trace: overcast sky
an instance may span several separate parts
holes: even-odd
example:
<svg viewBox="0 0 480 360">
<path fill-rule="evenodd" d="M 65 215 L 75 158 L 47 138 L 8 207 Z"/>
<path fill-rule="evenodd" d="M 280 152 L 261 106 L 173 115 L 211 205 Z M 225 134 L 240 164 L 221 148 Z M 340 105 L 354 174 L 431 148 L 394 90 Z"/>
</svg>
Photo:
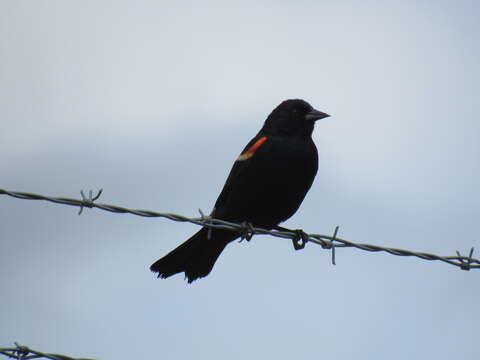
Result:
<svg viewBox="0 0 480 360">
<path fill-rule="evenodd" d="M 299 212 L 283 225 L 329 235 L 339 224 L 341 237 L 354 241 L 448 255 L 479 246 L 480 121 L 476 112 L 480 102 L 480 3 L 476 1 L 150 1 L 0 1 L 0 188 L 76 198 L 81 190 L 104 188 L 100 202 L 193 216 L 210 211 L 234 161 L 245 144 L 254 136 L 271 110 L 286 98 L 302 98 L 333 116 L 318 123 L 313 136 L 320 153 L 320 170 Z M 18 341 L 39 350 L 103 359 L 417 359 L 472 359 L 478 356 L 480 270 L 464 271 L 447 264 L 348 249 L 337 249 L 335 267 L 331 264 L 331 253 L 313 244 L 295 253 L 290 241 L 263 236 L 229 245 L 208 277 L 188 285 L 181 275 L 160 281 L 148 269 L 149 265 L 185 240 L 198 229 L 195 225 L 89 210 L 78 216 L 76 208 L 0 196 L 0 348 Z"/>
</svg>

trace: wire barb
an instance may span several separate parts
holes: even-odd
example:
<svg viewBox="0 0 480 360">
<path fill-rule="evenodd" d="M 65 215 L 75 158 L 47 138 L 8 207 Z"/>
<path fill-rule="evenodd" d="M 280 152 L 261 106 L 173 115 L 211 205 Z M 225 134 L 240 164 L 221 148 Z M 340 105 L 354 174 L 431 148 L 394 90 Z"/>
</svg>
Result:
<svg viewBox="0 0 480 360">
<path fill-rule="evenodd" d="M 469 271 L 471 268 L 472 261 L 476 259 L 474 259 L 472 258 L 474 250 L 474 248 L 473 246 L 470 250 L 468 257 L 463 257 L 457 249 L 456 252 L 460 262 L 460 265 L 459 265 L 462 270 Z"/>
<path fill-rule="evenodd" d="M 93 190 L 89 190 L 89 194 L 88 199 L 85 195 L 82 189 L 80 192 L 80 193 L 82 197 L 82 201 L 78 214 L 80 216 L 83 211 L 84 206 L 91 208 L 93 207 L 93 202 L 99 198 L 103 191 L 103 189 L 100 189 L 95 197 L 94 195 L 93 197 Z"/>
<path fill-rule="evenodd" d="M 192 218 L 181 215 L 168 213 L 164 213 L 148 210 L 131 209 L 113 205 L 94 203 L 103 191 L 101 189 L 95 197 L 91 196 L 85 200 L 85 196 L 81 192 L 83 200 L 67 198 L 59 198 L 30 193 L 9 191 L 0 188 L 0 194 L 7 195 L 15 198 L 33 200 L 43 200 L 55 203 L 72 206 L 96 208 L 115 213 L 127 213 L 144 217 L 161 217 L 180 222 L 187 222 L 206 227 L 210 229 L 220 229 L 233 231 L 243 234 L 245 231 L 246 225 L 226 221 L 209 216 L 206 216 L 200 211 L 201 218 Z M 457 250 L 457 256 L 444 256 L 395 248 L 389 248 L 371 244 L 357 243 L 337 237 L 338 229 L 337 225 L 333 236 L 318 234 L 306 234 L 309 242 L 313 242 L 325 249 L 332 249 L 332 262 L 335 263 L 335 250 L 339 248 L 349 247 L 371 252 L 386 252 L 393 255 L 402 256 L 412 256 L 426 260 L 435 260 L 459 267 L 463 270 L 480 269 L 480 260 L 473 258 L 473 246 L 468 256 L 462 256 Z M 248 234 L 254 235 L 259 234 L 266 235 L 293 240 L 299 235 L 294 230 L 278 227 L 271 230 L 254 227 L 248 228 Z"/>
<path fill-rule="evenodd" d="M 339 228 L 339 226 L 337 225 L 334 231 L 334 232 L 331 243 L 332 257 L 332 264 L 335 265 L 336 265 L 335 260 L 335 254 L 336 256 L 335 249 L 335 240 L 336 240 Z"/>
<path fill-rule="evenodd" d="M 40 351 L 34 350 L 24 345 L 22 345 L 15 341 L 15 347 L 9 348 L 0 348 L 0 355 L 4 355 L 10 358 L 21 360 L 39 359 L 62 360 L 92 360 L 94 359 L 78 358 L 73 358 L 65 355 L 50 353 L 45 353 Z"/>
<path fill-rule="evenodd" d="M 201 220 L 202 220 L 204 226 L 209 226 L 207 225 L 211 223 L 210 222 L 214 215 L 215 209 L 213 209 L 212 214 L 208 216 L 205 215 L 201 209 L 199 209 L 199 212 L 201 216 Z M 208 227 L 207 236 L 207 240 L 210 240 L 211 238 L 212 232 L 212 228 L 210 227 Z"/>
<path fill-rule="evenodd" d="M 28 355 L 30 351 L 29 351 L 28 347 L 21 345 L 17 342 L 14 342 L 14 343 L 17 348 L 18 349 L 14 352 L 18 359 L 23 359 Z"/>
</svg>

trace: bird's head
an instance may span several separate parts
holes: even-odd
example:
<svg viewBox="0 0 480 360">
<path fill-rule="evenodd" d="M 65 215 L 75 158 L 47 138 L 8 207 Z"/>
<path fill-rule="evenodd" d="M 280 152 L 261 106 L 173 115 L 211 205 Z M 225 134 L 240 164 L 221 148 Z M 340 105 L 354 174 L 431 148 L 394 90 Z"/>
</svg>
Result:
<svg viewBox="0 0 480 360">
<path fill-rule="evenodd" d="M 262 130 L 264 133 L 268 134 L 301 138 L 310 137 L 313 131 L 315 121 L 331 116 L 313 108 L 310 104 L 303 100 L 299 99 L 290 99 L 284 101 L 273 110 L 266 120 Z"/>
</svg>

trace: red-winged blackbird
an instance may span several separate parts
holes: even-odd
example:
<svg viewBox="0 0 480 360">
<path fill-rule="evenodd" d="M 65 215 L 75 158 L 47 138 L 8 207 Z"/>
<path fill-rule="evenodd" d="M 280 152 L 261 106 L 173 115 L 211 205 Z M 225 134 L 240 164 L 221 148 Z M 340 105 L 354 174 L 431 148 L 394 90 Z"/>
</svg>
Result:
<svg viewBox="0 0 480 360">
<path fill-rule="evenodd" d="M 223 188 L 215 204 L 213 217 L 232 222 L 247 222 L 257 227 L 271 229 L 292 216 L 296 212 L 312 184 L 318 168 L 318 156 L 316 147 L 311 137 L 315 121 L 330 116 L 317 110 L 301 99 L 285 100 L 269 115 L 260 131 L 246 146 L 235 162 Z M 210 273 L 216 260 L 228 243 L 240 237 L 239 233 L 218 229 L 212 229 L 209 236 L 208 229 L 204 227 L 185 242 L 149 267 L 154 272 L 158 273 L 158 277 L 166 278 L 184 271 L 189 283 Z"/>
</svg>

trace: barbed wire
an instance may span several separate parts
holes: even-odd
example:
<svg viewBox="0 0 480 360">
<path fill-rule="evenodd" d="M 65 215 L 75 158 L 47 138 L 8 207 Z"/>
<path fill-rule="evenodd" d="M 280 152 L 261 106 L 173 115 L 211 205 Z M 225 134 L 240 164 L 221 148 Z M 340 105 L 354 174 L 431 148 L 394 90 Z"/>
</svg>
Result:
<svg viewBox="0 0 480 360">
<path fill-rule="evenodd" d="M 357 243 L 337 237 L 339 227 L 337 226 L 332 236 L 323 234 L 312 234 L 306 233 L 301 230 L 294 230 L 278 227 L 277 229 L 269 230 L 252 226 L 250 223 L 234 223 L 207 216 L 200 210 L 200 217 L 193 218 L 171 213 L 163 213 L 149 210 L 131 209 L 114 205 L 94 203 L 100 196 L 103 190 L 98 191 L 96 195 L 90 189 L 88 197 L 81 191 L 82 200 L 77 199 L 58 197 L 53 197 L 24 192 L 9 191 L 0 188 L 0 195 L 7 195 L 15 198 L 33 200 L 43 200 L 55 203 L 80 207 L 79 214 L 81 214 L 84 208 L 96 208 L 115 213 L 127 213 L 144 217 L 160 217 L 179 222 L 187 222 L 210 228 L 218 228 L 238 232 L 242 239 L 250 240 L 253 236 L 258 234 L 291 239 L 296 250 L 303 248 L 308 241 L 319 245 L 323 248 L 331 250 L 333 264 L 335 264 L 335 249 L 349 247 L 371 252 L 386 252 L 393 255 L 402 256 L 413 256 L 424 260 L 439 261 L 456 266 L 463 270 L 480 269 L 480 260 L 473 257 L 474 247 L 470 249 L 468 256 L 461 255 L 457 249 L 456 256 L 443 256 L 422 252 L 416 252 L 402 249 L 385 247 L 371 244 Z"/>
<path fill-rule="evenodd" d="M 46 353 L 39 351 L 31 349 L 28 347 L 15 342 L 16 347 L 8 348 L 0 348 L 0 354 L 15 359 L 22 360 L 39 359 L 43 358 L 53 360 L 92 360 L 94 359 L 80 358 L 73 358 L 65 355 L 50 353 Z"/>
</svg>

